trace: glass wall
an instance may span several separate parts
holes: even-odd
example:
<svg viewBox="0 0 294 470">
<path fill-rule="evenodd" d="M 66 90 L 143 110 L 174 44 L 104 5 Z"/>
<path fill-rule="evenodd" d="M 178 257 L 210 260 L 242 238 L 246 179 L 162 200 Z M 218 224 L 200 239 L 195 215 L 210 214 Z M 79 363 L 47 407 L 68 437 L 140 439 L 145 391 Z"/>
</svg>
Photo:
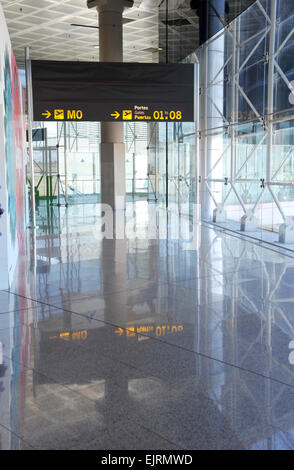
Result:
<svg viewBox="0 0 294 470">
<path fill-rule="evenodd" d="M 294 1 L 285 2 L 281 0 L 261 0 L 256 2 L 226 28 L 211 40 L 206 42 L 197 52 L 200 72 L 200 136 L 199 144 L 202 180 L 201 186 L 202 202 L 202 217 L 207 220 L 213 220 L 231 227 L 251 232 L 259 232 L 263 229 L 274 231 L 282 231 L 286 229 L 280 225 L 284 223 L 291 224 L 294 215 L 293 190 L 293 102 L 294 70 L 292 60 L 294 45 Z"/>
<path fill-rule="evenodd" d="M 130 123 L 125 126 L 126 158 L 126 192 L 166 204 L 191 205 L 200 202 L 203 220 L 224 225 L 230 229 L 256 233 L 261 238 L 267 232 L 279 232 L 281 239 L 294 224 L 294 184 L 293 177 L 294 155 L 294 130 L 294 71 L 292 60 L 294 45 L 294 0 L 258 0 L 239 16 L 184 60 L 197 63 L 198 75 L 197 96 L 199 93 L 198 127 L 197 134 L 195 123 Z M 61 195 L 68 191 L 68 198 L 79 200 L 83 197 L 98 197 L 100 190 L 100 180 L 99 152 L 100 132 L 99 123 L 66 123 L 66 138 L 64 138 L 64 124 L 46 123 L 47 141 L 34 143 L 39 195 L 56 196 L 58 173 L 60 177 L 59 191 Z M 192 12 L 187 2 L 170 2 L 169 10 L 165 10 L 165 1 L 161 5 L 161 45 L 160 60 L 176 61 L 184 58 L 176 55 L 176 44 L 183 51 L 188 51 L 183 45 L 190 33 L 198 13 Z M 190 24 L 185 26 L 180 19 L 186 16 Z M 67 159 L 63 158 L 66 147 Z M 162 26 L 167 34 L 163 35 Z"/>
<path fill-rule="evenodd" d="M 147 139 L 147 123 L 130 122 L 125 124 L 125 134 L 126 156 L 126 191 L 127 195 L 141 196 L 147 198 L 148 192 L 148 162 Z"/>
<path fill-rule="evenodd" d="M 52 201 L 59 198 L 60 203 L 76 203 L 99 202 L 100 195 L 100 122 L 34 122 L 34 129 L 43 129 L 43 133 L 35 132 L 34 142 L 35 182 L 37 199 L 44 198 Z M 148 176 L 147 123 L 127 123 L 125 127 L 126 169 L 126 194 L 148 198 Z"/>
<path fill-rule="evenodd" d="M 69 202 L 86 202 L 88 198 L 92 202 L 96 202 L 100 193 L 100 159 L 99 154 L 100 132 L 100 127 L 99 123 L 91 122 L 82 122 L 78 123 L 74 122 L 42 122 L 40 123 L 34 123 L 34 127 L 44 129 L 43 140 L 34 141 L 35 183 L 37 190 L 36 192 L 37 198 L 42 198 L 55 199 L 60 198 L 60 202 L 64 202 L 65 198 Z"/>
<path fill-rule="evenodd" d="M 294 181 L 293 174 L 294 158 L 293 135 L 294 113 L 294 70 L 292 60 L 294 49 L 294 0 L 258 0 L 198 49 L 195 54 L 190 54 L 184 61 L 198 62 L 199 98 L 199 125 L 196 139 L 195 127 L 193 123 L 158 125 L 157 134 L 158 164 L 158 199 L 165 201 L 167 180 L 169 203 L 185 200 L 195 201 L 195 193 L 199 190 L 202 215 L 203 220 L 220 224 L 234 230 L 249 232 L 260 238 L 266 238 L 269 232 L 279 232 L 280 241 L 290 242 L 289 234 L 294 226 Z"/>
<path fill-rule="evenodd" d="M 172 209 L 187 211 L 189 206 L 195 202 L 196 177 L 195 176 L 196 168 L 195 164 L 196 146 L 195 123 L 154 123 L 150 125 L 148 150 L 149 156 L 149 199 L 158 201 L 162 205 L 167 205 Z"/>
</svg>

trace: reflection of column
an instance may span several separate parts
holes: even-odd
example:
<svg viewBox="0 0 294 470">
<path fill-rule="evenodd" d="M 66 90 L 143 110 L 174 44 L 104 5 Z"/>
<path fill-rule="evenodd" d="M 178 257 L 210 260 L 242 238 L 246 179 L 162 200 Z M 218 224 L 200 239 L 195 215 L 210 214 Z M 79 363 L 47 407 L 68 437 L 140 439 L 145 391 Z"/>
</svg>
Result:
<svg viewBox="0 0 294 470">
<path fill-rule="evenodd" d="M 129 402 L 128 383 L 129 381 L 127 377 L 123 377 L 121 373 L 119 383 L 117 378 L 105 378 L 105 394 L 104 398 L 105 410 L 105 417 L 107 428 L 111 432 L 116 431 L 117 421 L 119 417 L 117 415 L 117 410 L 115 406 L 119 403 L 123 404 L 125 410 L 128 410 Z M 97 411 L 100 411 L 99 406 Z"/>
<path fill-rule="evenodd" d="M 101 202 L 109 205 L 115 210 L 119 209 L 123 210 L 125 206 L 125 157 L 124 134 L 124 124 L 120 122 L 101 122 Z M 88 3 L 89 8 L 96 7 L 99 15 L 99 58 L 101 62 L 122 62 L 123 58 L 123 47 L 122 14 L 125 7 L 133 7 L 133 0 L 95 0 Z"/>
<path fill-rule="evenodd" d="M 125 293 L 121 295 L 116 291 L 124 291 L 126 287 L 126 256 L 124 231 L 125 231 L 125 211 L 120 209 L 125 209 L 125 159 L 124 136 L 124 124 L 119 122 L 103 122 L 101 126 L 101 145 L 100 152 L 101 174 L 101 211 L 105 216 L 112 234 L 108 233 L 107 238 L 102 241 L 101 267 L 105 294 L 105 320 L 112 322 L 116 319 L 124 324 L 125 320 L 122 315 L 122 311 L 125 304 Z M 99 31 L 100 61 L 122 62 L 122 14 L 125 7 L 133 6 L 133 0 L 93 0 L 89 7 L 96 6 L 99 14 Z M 122 306 L 121 311 L 116 311 L 118 301 Z M 94 171 L 94 154 L 93 156 L 93 173 Z M 104 207 L 107 203 L 111 208 Z M 109 291 L 112 295 L 107 295 Z"/>
<path fill-rule="evenodd" d="M 199 159 L 200 169 L 199 173 L 202 180 L 202 183 L 200 188 L 201 194 L 201 200 L 200 198 L 201 206 L 201 218 L 204 219 L 209 218 L 211 211 L 210 204 L 211 206 L 210 196 L 206 186 L 205 180 L 207 173 L 207 146 L 207 141 L 205 133 L 207 128 L 207 114 L 206 105 L 207 103 L 205 89 L 206 91 L 207 77 L 207 49 L 204 45 L 201 50 L 200 67 L 200 95 L 199 118 Z"/>
<path fill-rule="evenodd" d="M 104 299 L 105 304 L 104 311 L 104 320 L 115 325 L 125 327 L 128 321 L 126 305 L 127 301 L 126 256 L 126 240 L 110 240 L 104 239 L 102 242 L 101 267 L 105 294 Z"/>
<path fill-rule="evenodd" d="M 224 16 L 224 0 L 216 0 L 208 2 L 201 2 L 200 15 L 200 42 L 203 44 L 201 52 L 200 69 L 200 114 L 199 118 L 200 138 L 199 144 L 200 160 L 200 173 L 202 177 L 202 193 L 201 197 L 202 213 L 202 217 L 206 218 L 211 216 L 213 208 L 213 199 L 218 208 L 214 212 L 214 220 L 219 221 L 226 216 L 221 204 L 221 193 L 222 187 L 221 183 L 214 183 L 214 189 L 209 181 L 208 188 L 205 184 L 204 179 L 208 177 L 211 179 L 223 179 L 221 161 L 215 170 L 209 173 L 220 156 L 223 144 L 222 139 L 221 130 L 216 131 L 220 134 L 210 135 L 212 132 L 208 130 L 223 126 L 223 118 L 222 116 L 224 107 L 223 78 L 224 72 L 222 68 L 224 64 L 224 34 L 220 34 L 216 39 L 205 44 L 204 43 L 222 29 L 222 23 L 219 18 Z M 216 194 L 216 190 L 220 190 L 220 195 Z M 211 85 L 214 81 L 217 84 Z"/>
<path fill-rule="evenodd" d="M 207 170 L 212 169 L 220 157 L 223 146 L 223 134 L 222 130 L 223 122 L 224 100 L 224 84 L 223 82 L 224 72 L 222 68 L 224 64 L 224 34 L 207 45 L 207 128 L 208 132 L 207 141 Z M 223 182 L 213 183 L 212 189 L 217 207 L 214 211 L 214 221 L 221 221 L 225 220 L 225 213 L 222 204 L 222 196 Z M 216 179 L 223 179 L 222 166 L 222 161 L 220 161 L 214 170 L 210 173 L 209 178 Z M 211 86 L 208 85 L 215 80 L 215 83 Z"/>
</svg>

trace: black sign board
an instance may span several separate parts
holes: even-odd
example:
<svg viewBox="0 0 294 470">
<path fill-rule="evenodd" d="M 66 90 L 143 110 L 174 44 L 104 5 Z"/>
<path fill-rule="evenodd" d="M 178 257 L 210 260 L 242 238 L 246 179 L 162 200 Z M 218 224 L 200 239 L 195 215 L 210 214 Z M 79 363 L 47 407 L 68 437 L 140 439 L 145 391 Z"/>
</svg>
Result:
<svg viewBox="0 0 294 470">
<path fill-rule="evenodd" d="M 191 64 L 116 63 L 74 62 L 50 61 L 32 61 L 33 107 L 34 121 L 129 121 L 142 122 L 159 121 L 163 122 L 174 121 L 182 121 L 191 122 L 195 120 L 195 66 Z"/>
</svg>

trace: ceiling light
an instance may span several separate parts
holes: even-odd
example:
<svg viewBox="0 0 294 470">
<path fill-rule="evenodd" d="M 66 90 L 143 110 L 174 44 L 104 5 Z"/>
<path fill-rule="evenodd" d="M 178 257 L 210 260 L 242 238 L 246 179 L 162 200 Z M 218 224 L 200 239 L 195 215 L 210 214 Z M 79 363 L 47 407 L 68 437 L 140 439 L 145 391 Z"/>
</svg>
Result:
<svg viewBox="0 0 294 470">
<path fill-rule="evenodd" d="M 158 52 L 163 50 L 162 48 L 158 47 L 151 47 L 144 49 L 144 51 L 153 53 Z"/>
</svg>

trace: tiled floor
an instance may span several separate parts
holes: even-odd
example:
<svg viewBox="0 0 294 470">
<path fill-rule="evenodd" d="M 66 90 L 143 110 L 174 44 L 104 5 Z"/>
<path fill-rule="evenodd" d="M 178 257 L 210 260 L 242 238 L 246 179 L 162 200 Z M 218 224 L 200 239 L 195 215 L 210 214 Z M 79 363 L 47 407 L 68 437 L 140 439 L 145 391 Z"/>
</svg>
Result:
<svg viewBox="0 0 294 470">
<path fill-rule="evenodd" d="M 186 250 L 183 239 L 174 239 L 171 235 L 174 224 L 183 226 L 186 222 L 159 210 L 157 224 L 161 237 L 147 238 L 148 205 L 143 201 L 128 205 L 127 221 L 134 212 L 137 238 L 100 240 L 97 231 L 98 207 L 93 205 L 73 206 L 67 209 L 48 208 L 39 212 L 35 257 L 31 238 L 28 242 L 32 257 L 23 256 L 19 264 L 19 271 L 11 293 L 0 291 L 0 341 L 3 346 L 3 362 L 0 366 L 0 446 L 4 449 L 294 449 L 294 367 L 291 363 L 289 344 L 294 338 L 294 258 L 204 225 L 200 227 L 199 250 Z"/>
</svg>

